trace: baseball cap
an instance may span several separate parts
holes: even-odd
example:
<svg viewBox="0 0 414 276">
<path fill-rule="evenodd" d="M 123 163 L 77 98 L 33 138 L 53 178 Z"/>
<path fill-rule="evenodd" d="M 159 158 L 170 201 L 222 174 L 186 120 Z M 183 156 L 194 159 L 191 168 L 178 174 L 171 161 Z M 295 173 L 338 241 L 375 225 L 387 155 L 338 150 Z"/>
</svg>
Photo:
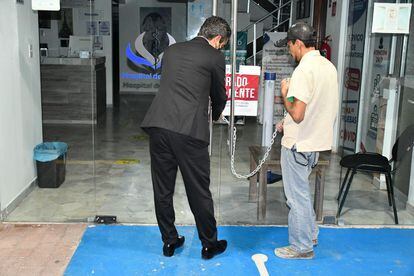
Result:
<svg viewBox="0 0 414 276">
<path fill-rule="evenodd" d="M 312 42 L 316 41 L 316 33 L 312 26 L 304 22 L 297 22 L 290 27 L 287 33 L 287 41 L 295 40 L 298 39 L 304 42 Z"/>
</svg>

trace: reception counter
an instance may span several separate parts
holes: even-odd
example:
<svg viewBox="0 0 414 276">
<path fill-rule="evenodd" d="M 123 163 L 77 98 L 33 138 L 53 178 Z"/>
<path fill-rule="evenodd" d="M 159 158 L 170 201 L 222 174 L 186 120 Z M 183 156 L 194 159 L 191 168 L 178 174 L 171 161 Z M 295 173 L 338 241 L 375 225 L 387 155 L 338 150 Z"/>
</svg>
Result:
<svg viewBox="0 0 414 276">
<path fill-rule="evenodd" d="M 106 110 L 106 80 L 105 57 L 99 57 L 88 59 L 47 57 L 41 59 L 41 83 L 42 105 L 42 117 L 44 124 L 95 124 Z"/>
</svg>

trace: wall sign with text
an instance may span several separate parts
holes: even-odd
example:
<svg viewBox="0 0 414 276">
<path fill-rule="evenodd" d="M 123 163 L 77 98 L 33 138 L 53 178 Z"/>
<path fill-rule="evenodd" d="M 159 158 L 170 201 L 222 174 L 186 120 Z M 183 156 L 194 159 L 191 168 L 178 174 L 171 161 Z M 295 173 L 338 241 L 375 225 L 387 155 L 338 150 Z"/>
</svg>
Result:
<svg viewBox="0 0 414 276">
<path fill-rule="evenodd" d="M 411 11 L 411 4 L 380 3 L 374 3 L 374 8 L 372 29 L 372 33 L 382 33 L 405 34 L 409 34 L 410 19 Z"/>
</svg>

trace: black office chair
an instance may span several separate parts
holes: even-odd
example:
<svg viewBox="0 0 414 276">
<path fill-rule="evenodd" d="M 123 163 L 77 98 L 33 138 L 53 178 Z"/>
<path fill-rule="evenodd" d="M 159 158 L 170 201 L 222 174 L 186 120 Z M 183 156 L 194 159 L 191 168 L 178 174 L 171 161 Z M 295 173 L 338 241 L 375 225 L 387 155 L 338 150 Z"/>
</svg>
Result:
<svg viewBox="0 0 414 276">
<path fill-rule="evenodd" d="M 414 143 L 414 125 L 410 125 L 397 139 L 392 149 L 392 157 L 390 161 L 383 155 L 376 153 L 359 153 L 345 156 L 341 159 L 340 164 L 343 167 L 347 168 L 346 174 L 341 186 L 337 199 L 339 203 L 339 207 L 337 213 L 337 218 L 339 218 L 343 206 L 354 176 L 358 171 L 362 171 L 374 173 L 375 172 L 385 174 L 386 178 L 388 201 L 389 205 L 393 207 L 395 224 L 398 224 L 398 219 L 394 196 L 393 183 L 391 175 L 397 169 L 395 166 L 396 161 L 401 161 L 404 157 L 406 153 L 412 150 Z M 391 162 L 394 162 L 394 169 L 392 170 Z M 348 183 L 347 181 L 350 171 L 351 173 Z"/>
</svg>

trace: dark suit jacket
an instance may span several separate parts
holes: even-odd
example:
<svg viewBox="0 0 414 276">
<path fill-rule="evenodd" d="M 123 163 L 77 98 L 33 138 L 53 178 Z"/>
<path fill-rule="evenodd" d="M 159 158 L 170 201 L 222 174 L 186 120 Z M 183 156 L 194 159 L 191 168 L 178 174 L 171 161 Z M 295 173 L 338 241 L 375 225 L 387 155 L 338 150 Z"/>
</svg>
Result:
<svg viewBox="0 0 414 276">
<path fill-rule="evenodd" d="M 164 51 L 164 55 L 162 61 L 162 71 L 160 88 L 149 109 L 141 125 L 144 130 L 153 127 L 166 129 L 171 131 L 190 136 L 209 143 L 208 110 L 209 97 L 211 98 L 212 104 L 212 116 L 213 120 L 217 120 L 220 116 L 226 104 L 226 96 L 224 83 L 225 79 L 225 64 L 224 55 L 219 51 L 210 46 L 208 42 L 202 37 L 197 37 L 190 41 L 173 44 Z"/>
</svg>

